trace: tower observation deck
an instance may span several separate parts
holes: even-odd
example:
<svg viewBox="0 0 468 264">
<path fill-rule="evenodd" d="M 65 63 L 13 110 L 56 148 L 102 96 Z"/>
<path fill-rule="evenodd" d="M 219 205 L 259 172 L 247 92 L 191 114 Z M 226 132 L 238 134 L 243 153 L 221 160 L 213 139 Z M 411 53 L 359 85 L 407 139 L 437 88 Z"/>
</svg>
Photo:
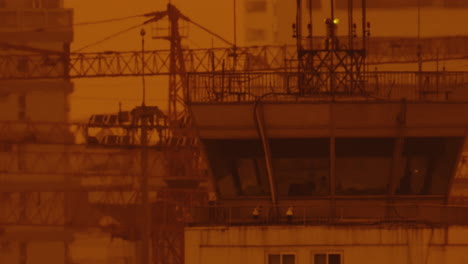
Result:
<svg viewBox="0 0 468 264">
<path fill-rule="evenodd" d="M 230 221 L 254 220 L 251 216 L 252 210 L 259 205 L 272 211 L 264 216 L 266 221 L 274 221 L 276 216 L 284 216 L 287 209 L 292 206 L 300 208 L 300 221 L 307 219 L 397 219 L 419 219 L 426 221 L 438 221 L 447 214 L 437 206 L 446 205 L 449 200 L 459 159 L 463 149 L 468 121 L 468 101 L 463 96 L 463 90 L 468 89 L 468 73 L 435 73 L 381 72 L 369 74 L 364 90 L 350 94 L 322 92 L 313 95 L 301 96 L 295 85 L 300 74 L 262 73 L 234 73 L 214 75 L 194 75 L 190 77 L 190 108 L 210 163 L 214 181 L 220 204 L 230 207 Z M 423 213 L 415 211 L 413 206 L 427 205 Z M 428 82 L 421 86 L 417 84 L 420 78 Z"/>
</svg>

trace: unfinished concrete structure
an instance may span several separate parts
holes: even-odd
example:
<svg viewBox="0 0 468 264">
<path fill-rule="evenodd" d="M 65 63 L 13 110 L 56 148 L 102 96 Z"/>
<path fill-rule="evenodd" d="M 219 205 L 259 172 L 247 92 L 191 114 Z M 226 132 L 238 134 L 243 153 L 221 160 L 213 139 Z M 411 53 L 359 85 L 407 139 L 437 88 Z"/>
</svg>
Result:
<svg viewBox="0 0 468 264">
<path fill-rule="evenodd" d="M 8 134 L 8 138 L 2 136 L 0 153 L 2 170 L 0 178 L 1 189 L 12 191 L 1 196 L 2 207 L 0 211 L 3 219 L 19 218 L 18 225 L 5 226 L 0 232 L 0 262 L 24 264 L 43 263 L 44 257 L 48 258 L 48 263 L 64 263 L 67 258 L 67 245 L 71 240 L 71 233 L 66 229 L 64 220 L 62 226 L 45 226 L 36 224 L 46 215 L 51 214 L 56 218 L 65 219 L 67 209 L 64 203 L 55 203 L 52 214 L 41 204 L 58 197 L 46 191 L 66 184 L 66 160 L 62 160 L 62 164 L 53 175 L 44 173 L 51 164 L 30 159 L 26 153 L 51 152 L 61 153 L 66 151 L 66 143 L 71 141 L 71 137 L 65 133 L 53 138 L 45 138 L 45 133 L 50 132 L 40 129 L 34 134 L 27 133 L 26 127 L 29 122 L 68 122 L 68 97 L 74 87 L 68 79 L 57 80 L 13 80 L 0 82 L 0 121 L 14 124 L 22 122 L 25 126 L 16 126 L 13 133 Z M 28 72 L 30 66 L 27 62 L 27 56 L 34 53 L 35 49 L 62 52 L 68 52 L 73 38 L 73 31 L 72 27 L 73 13 L 71 9 L 63 9 L 63 0 L 0 0 L 0 53 L 7 53 L 17 58 L 18 63 L 6 66 L 19 74 Z M 42 66 L 41 71 L 47 71 L 49 67 L 61 67 L 65 72 L 67 62 L 50 60 Z M 21 211 L 23 205 L 34 201 L 38 202 L 36 213 Z M 9 50 L 9 45 L 25 46 L 24 49 Z M 7 215 L 13 211 L 10 206 L 16 207 L 18 215 Z M 35 189 L 38 193 L 27 193 L 23 191 Z M 11 203 L 6 200 L 16 201 Z"/>
</svg>

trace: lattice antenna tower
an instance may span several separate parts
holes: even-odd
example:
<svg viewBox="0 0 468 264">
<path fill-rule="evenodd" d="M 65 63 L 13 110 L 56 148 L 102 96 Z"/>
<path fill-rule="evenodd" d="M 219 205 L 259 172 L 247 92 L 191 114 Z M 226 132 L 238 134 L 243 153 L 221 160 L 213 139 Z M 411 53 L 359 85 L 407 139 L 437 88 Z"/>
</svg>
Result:
<svg viewBox="0 0 468 264">
<path fill-rule="evenodd" d="M 345 4 L 347 12 L 343 20 L 347 23 L 347 33 L 341 36 L 337 35 L 340 21 L 336 14 L 335 0 L 330 0 L 330 15 L 322 22 L 316 25 L 312 22 L 316 21 L 313 11 L 314 5 L 314 0 L 305 0 L 307 4 L 307 13 L 303 8 L 303 0 L 297 0 L 297 11 L 296 22 L 293 26 L 294 36 L 297 40 L 298 68 L 299 75 L 298 88 L 300 96 L 320 96 L 329 97 L 346 96 L 365 95 L 365 63 L 367 44 L 367 40 L 370 35 L 370 25 L 366 19 L 366 0 L 347 0 Z M 318 36 L 314 35 L 318 27 L 325 27 L 325 36 Z M 303 27 L 308 17 L 307 36 L 303 35 Z"/>
</svg>

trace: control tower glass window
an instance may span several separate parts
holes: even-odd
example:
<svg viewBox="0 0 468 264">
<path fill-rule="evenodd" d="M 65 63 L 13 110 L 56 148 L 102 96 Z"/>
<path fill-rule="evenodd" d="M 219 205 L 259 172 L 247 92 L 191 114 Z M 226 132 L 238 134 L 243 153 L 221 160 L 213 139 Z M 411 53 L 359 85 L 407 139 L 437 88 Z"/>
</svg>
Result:
<svg viewBox="0 0 468 264">
<path fill-rule="evenodd" d="M 262 146 L 260 140 L 206 140 L 204 141 L 209 161 L 211 165 L 219 193 L 222 198 L 234 198 L 242 196 L 267 196 L 269 193 L 269 186 L 268 179 Z"/>
<path fill-rule="evenodd" d="M 329 139 L 321 138 L 315 139 L 274 139 L 270 141 L 273 163 L 273 168 L 278 195 L 284 197 L 311 196 L 329 195 Z"/>
<path fill-rule="evenodd" d="M 406 138 L 403 153 L 399 167 L 399 177 L 397 180 L 398 186 L 396 190 L 396 194 L 403 195 L 444 195 L 447 191 L 450 178 L 452 175 L 455 167 L 459 149 L 462 143 L 462 138 Z"/>
<path fill-rule="evenodd" d="M 394 138 L 336 138 L 336 164 L 335 168 L 336 178 L 336 193 L 339 195 L 386 195 L 388 188 L 387 184 L 391 171 L 394 142 Z"/>
</svg>

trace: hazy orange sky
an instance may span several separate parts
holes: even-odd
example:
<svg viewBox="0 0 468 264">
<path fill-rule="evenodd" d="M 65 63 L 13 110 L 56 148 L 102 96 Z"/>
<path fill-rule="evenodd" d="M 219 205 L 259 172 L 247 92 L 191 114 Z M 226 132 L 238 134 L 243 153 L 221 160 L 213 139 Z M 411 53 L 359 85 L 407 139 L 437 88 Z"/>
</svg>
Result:
<svg viewBox="0 0 468 264">
<path fill-rule="evenodd" d="M 99 79 L 74 79 L 75 91 L 71 97 L 71 119 L 84 119 L 95 113 L 117 111 L 119 102 L 121 101 L 124 109 L 130 109 L 141 102 L 141 78 L 101 78 Z M 65 0 L 65 7 L 74 9 L 75 23 L 109 19 L 163 10 L 167 4 L 167 0 Z M 175 5 L 187 16 L 229 40 L 233 40 L 233 0 L 172 0 L 171 2 Z M 368 14 L 368 20 L 372 22 L 372 36 L 396 36 L 417 37 L 417 9 L 413 8 L 388 12 L 384 10 L 371 10 Z M 465 19 L 468 9 L 449 9 L 428 8 L 421 10 L 421 36 L 468 35 L 468 29 L 465 25 Z M 103 38 L 114 33 L 143 22 L 145 18 L 134 18 L 129 20 L 113 23 L 89 26 L 75 26 L 75 37 L 72 46 L 72 51 Z M 122 50 L 141 50 L 140 37 L 138 28 L 103 43 L 84 50 L 81 52 L 95 51 Z M 167 84 L 159 78 L 152 78 L 147 79 L 148 89 L 148 104 L 157 105 L 165 109 L 167 104 Z M 183 44 L 193 48 L 201 47 L 206 48 L 211 47 L 213 37 L 191 26 L 189 37 Z M 166 40 L 148 40 L 146 49 L 166 49 L 168 44 Z M 241 35 L 241 21 L 238 21 L 238 34 Z M 151 34 L 151 26 L 146 26 L 149 38 Z M 223 44 L 215 41 L 215 47 Z M 242 9 L 238 0 L 238 11 Z"/>
<path fill-rule="evenodd" d="M 74 8 L 75 14 L 75 23 L 100 20 L 127 16 L 165 10 L 167 1 L 159 0 L 138 0 L 134 1 L 124 0 L 65 0 L 65 7 Z M 232 39 L 232 0 L 174 0 L 170 2 L 175 5 L 186 15 L 197 22 L 215 31 L 229 39 Z M 145 20 L 145 18 L 137 18 L 126 21 L 95 26 L 75 27 L 75 40 L 72 47 L 78 48 L 91 42 L 102 38 L 107 35 L 137 24 Z M 137 29 L 96 47 L 95 50 L 128 49 L 132 49 L 139 48 L 139 30 Z M 153 42 L 148 45 L 154 47 L 162 46 Z M 198 44 L 195 36 L 195 42 L 188 43 L 192 45 Z M 210 41 L 211 37 L 205 35 L 204 37 Z M 196 29 L 191 26 L 192 31 Z"/>
</svg>

